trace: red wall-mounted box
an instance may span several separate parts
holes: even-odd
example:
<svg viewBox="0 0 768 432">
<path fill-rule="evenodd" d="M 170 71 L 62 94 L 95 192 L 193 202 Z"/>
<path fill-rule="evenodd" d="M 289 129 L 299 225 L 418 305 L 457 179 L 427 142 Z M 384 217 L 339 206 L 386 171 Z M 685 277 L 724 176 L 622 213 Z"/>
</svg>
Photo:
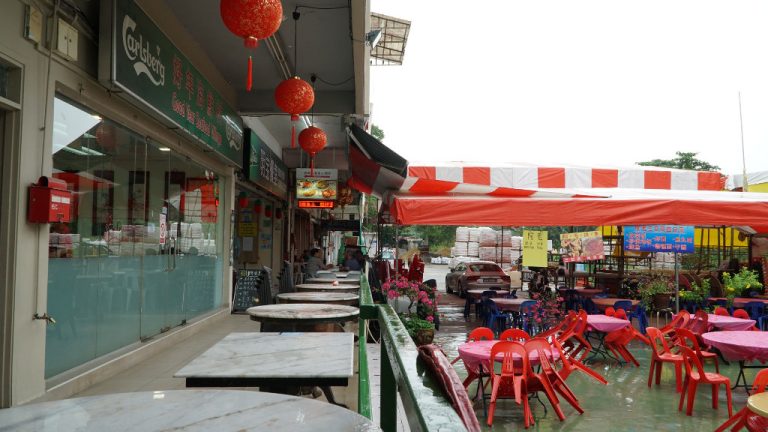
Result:
<svg viewBox="0 0 768 432">
<path fill-rule="evenodd" d="M 30 186 L 29 191 L 28 220 L 31 223 L 68 223 L 71 219 L 71 204 L 72 198 L 71 193 L 67 188 L 67 183 L 63 180 L 41 176 L 37 183 Z"/>
</svg>

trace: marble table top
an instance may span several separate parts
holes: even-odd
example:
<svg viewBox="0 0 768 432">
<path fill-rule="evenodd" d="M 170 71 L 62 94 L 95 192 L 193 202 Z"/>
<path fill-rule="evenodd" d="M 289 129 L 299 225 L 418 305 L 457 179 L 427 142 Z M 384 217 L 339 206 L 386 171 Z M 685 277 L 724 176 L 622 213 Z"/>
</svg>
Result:
<svg viewBox="0 0 768 432">
<path fill-rule="evenodd" d="M 337 282 L 340 284 L 350 284 L 359 286 L 360 282 L 360 278 L 357 276 L 353 277 L 343 278 L 309 278 L 304 280 L 308 283 L 319 284 L 332 284 L 333 282 Z"/>
<path fill-rule="evenodd" d="M 258 321 L 288 321 L 308 323 L 351 321 L 357 318 L 359 314 L 359 308 L 345 305 L 322 304 L 286 303 L 284 304 L 278 304 L 257 306 L 249 308 L 246 312 L 251 316 L 251 319 Z"/>
<path fill-rule="evenodd" d="M 277 295 L 277 299 L 281 301 L 292 302 L 322 303 L 329 302 L 333 302 L 348 301 L 353 302 L 359 300 L 359 295 L 353 293 L 341 292 L 315 292 L 310 291 L 306 292 L 282 293 Z"/>
<path fill-rule="evenodd" d="M 329 292 L 357 293 L 360 289 L 360 285 L 341 284 L 337 285 L 325 284 L 307 283 L 302 284 L 298 284 L 294 287 L 299 291 Z"/>
<path fill-rule="evenodd" d="M 352 333 L 296 333 L 292 332 L 274 333 L 236 332 L 228 335 L 185 366 L 173 376 L 179 378 L 268 378 L 272 379 L 337 378 L 348 378 L 353 376 L 353 361 L 354 337 Z"/>
<path fill-rule="evenodd" d="M 19 431 L 81 432 L 102 431 L 118 432 L 139 431 L 146 432 L 175 430 L 231 432 L 238 431 L 352 431 L 379 431 L 378 427 L 369 420 L 352 411 L 326 403 L 306 398 L 262 392 L 229 390 L 169 390 L 111 394 L 32 404 L 0 410 L 0 430 Z"/>
</svg>

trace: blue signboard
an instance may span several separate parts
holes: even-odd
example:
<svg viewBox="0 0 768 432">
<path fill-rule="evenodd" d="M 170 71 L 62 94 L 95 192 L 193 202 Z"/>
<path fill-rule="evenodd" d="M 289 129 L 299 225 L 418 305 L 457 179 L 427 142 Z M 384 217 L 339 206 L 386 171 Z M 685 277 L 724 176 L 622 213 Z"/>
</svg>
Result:
<svg viewBox="0 0 768 432">
<path fill-rule="evenodd" d="M 667 252 L 690 253 L 694 252 L 694 226 L 666 225 L 648 225 L 646 226 L 626 226 L 623 228 L 624 238 L 624 249 L 631 251 L 654 252 Z"/>
</svg>

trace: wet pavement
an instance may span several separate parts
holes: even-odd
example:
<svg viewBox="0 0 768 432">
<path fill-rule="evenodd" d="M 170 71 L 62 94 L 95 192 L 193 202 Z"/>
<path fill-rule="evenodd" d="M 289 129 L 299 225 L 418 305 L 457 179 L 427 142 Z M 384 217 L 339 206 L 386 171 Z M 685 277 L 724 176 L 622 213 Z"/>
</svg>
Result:
<svg viewBox="0 0 768 432">
<path fill-rule="evenodd" d="M 571 375 L 567 382 L 576 395 L 585 412 L 581 415 L 565 402 L 560 404 L 567 418 L 561 423 L 544 397 L 547 406 L 546 413 L 543 405 L 533 400 L 531 406 L 536 422 L 529 430 L 544 431 L 713 431 L 728 418 L 725 390 L 721 388 L 719 395 L 720 404 L 717 410 L 711 408 L 712 398 L 710 385 L 700 385 L 696 395 L 693 416 L 689 417 L 677 410 L 680 395 L 675 392 L 674 373 L 672 366 L 664 365 L 661 385 L 648 388 L 647 383 L 651 353 L 650 347 L 634 341 L 630 346 L 630 350 L 640 363 L 639 368 L 614 362 L 593 361 L 590 366 L 608 379 L 608 385 L 602 385 L 578 372 Z M 451 360 L 457 356 L 457 347 L 464 342 L 468 331 L 480 325 L 471 314 L 469 322 L 463 318 L 464 299 L 452 294 L 445 294 L 444 281 L 448 266 L 426 265 L 425 279 L 435 278 L 442 295 L 440 302 L 441 326 L 435 337 L 435 343 L 441 346 Z M 474 407 L 479 421 L 487 430 L 523 430 L 522 408 L 512 400 L 502 400 L 498 402 L 493 427 L 486 427 L 482 401 L 477 400 Z M 733 394 L 733 407 L 734 413 L 746 405 L 747 394 L 743 389 L 734 389 Z M 734 382 L 738 373 L 738 364 L 733 362 L 728 366 L 720 364 L 720 372 Z M 460 360 L 454 366 L 462 379 L 467 375 Z M 758 369 L 746 370 L 748 382 L 752 381 Z M 472 395 L 477 390 L 474 382 L 467 391 Z M 714 367 L 708 363 L 705 368 L 714 372 Z"/>
</svg>

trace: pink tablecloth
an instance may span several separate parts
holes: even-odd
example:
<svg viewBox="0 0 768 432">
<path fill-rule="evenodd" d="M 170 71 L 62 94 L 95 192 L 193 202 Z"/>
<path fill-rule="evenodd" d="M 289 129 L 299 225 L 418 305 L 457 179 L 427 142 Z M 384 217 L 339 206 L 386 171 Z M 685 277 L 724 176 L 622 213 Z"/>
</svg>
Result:
<svg viewBox="0 0 768 432">
<path fill-rule="evenodd" d="M 603 315 L 588 315 L 587 318 L 588 327 L 593 330 L 607 333 L 624 328 L 630 325 L 629 321 Z"/>
<path fill-rule="evenodd" d="M 517 298 L 513 299 L 501 298 L 494 298 L 492 299 L 499 309 L 503 311 L 519 311 L 522 303 L 526 301 L 531 301 L 531 299 L 525 298 Z"/>
<path fill-rule="evenodd" d="M 727 358 L 731 360 L 756 360 L 764 362 L 768 360 L 768 332 L 746 331 L 720 331 L 716 332 L 703 333 L 702 339 L 706 344 L 718 348 L 723 354 Z"/>
<path fill-rule="evenodd" d="M 708 330 L 719 329 L 724 330 L 737 331 L 750 330 L 755 324 L 755 320 L 750 320 L 712 314 L 708 314 Z"/>
<path fill-rule="evenodd" d="M 458 349 L 459 355 L 465 363 L 467 368 L 474 370 L 476 370 L 481 363 L 487 367 L 490 356 L 492 346 L 500 340 L 483 340 L 481 341 L 468 342 L 459 346 Z M 529 355 L 530 362 L 534 364 L 538 364 L 538 354 L 532 351 Z M 559 358 L 559 353 L 555 352 L 555 359 Z M 501 360 L 500 356 L 497 360 Z"/>
</svg>

